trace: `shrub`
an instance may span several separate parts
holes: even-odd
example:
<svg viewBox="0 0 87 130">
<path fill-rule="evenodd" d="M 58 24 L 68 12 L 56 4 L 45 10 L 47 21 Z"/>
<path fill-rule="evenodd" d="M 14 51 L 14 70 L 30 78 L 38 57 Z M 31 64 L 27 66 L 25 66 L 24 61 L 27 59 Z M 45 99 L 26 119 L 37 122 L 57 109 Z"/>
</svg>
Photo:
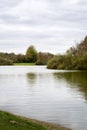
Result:
<svg viewBox="0 0 87 130">
<path fill-rule="evenodd" d="M 0 65 L 13 65 L 13 62 L 10 60 L 0 57 Z"/>
<path fill-rule="evenodd" d="M 69 70 L 73 69 L 74 71 L 74 69 L 83 70 L 87 70 L 87 35 L 82 42 L 75 47 L 72 47 L 68 50 L 67 51 L 65 55 L 61 55 L 55 56 L 48 62 L 47 67 L 47 68 L 54 69 L 64 69 Z"/>
<path fill-rule="evenodd" d="M 49 61 L 48 60 L 47 67 L 49 69 L 57 69 L 59 64 L 59 61 L 63 59 L 59 58 L 62 57 L 57 55 L 55 56 Z"/>
<path fill-rule="evenodd" d="M 48 61 L 52 58 L 53 58 L 53 54 L 49 53 L 47 53 L 39 52 L 37 58 L 36 65 L 46 65 Z"/>
</svg>

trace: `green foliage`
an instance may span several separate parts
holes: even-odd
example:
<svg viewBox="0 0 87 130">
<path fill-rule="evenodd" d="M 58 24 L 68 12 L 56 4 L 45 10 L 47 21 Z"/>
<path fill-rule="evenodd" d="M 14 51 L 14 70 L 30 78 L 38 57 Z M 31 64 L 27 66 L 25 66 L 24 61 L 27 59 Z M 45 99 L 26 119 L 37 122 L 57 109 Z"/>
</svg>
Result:
<svg viewBox="0 0 87 130">
<path fill-rule="evenodd" d="M 14 63 L 19 63 L 26 62 L 25 55 L 21 54 L 17 54 L 19 55 L 12 53 L 6 53 L 0 52 L 0 57 L 4 58 L 2 59 L 7 59 L 9 61 L 10 60 Z"/>
<path fill-rule="evenodd" d="M 0 130 L 70 130 L 70 129 L 62 127 L 61 126 L 52 124 L 39 121 L 35 120 L 22 117 L 11 114 L 7 112 L 0 111 Z"/>
<path fill-rule="evenodd" d="M 57 69 L 58 65 L 59 65 L 59 61 L 61 58 L 60 57 L 62 56 L 57 55 L 55 56 L 50 60 L 48 61 L 47 66 L 48 69 Z"/>
<path fill-rule="evenodd" d="M 26 53 L 26 58 L 27 62 L 33 63 L 37 61 L 37 52 L 34 46 L 31 45 L 27 50 Z"/>
<path fill-rule="evenodd" d="M 0 57 L 0 65 L 13 65 L 13 62 L 12 61 L 5 58 Z"/>
<path fill-rule="evenodd" d="M 14 63 L 15 66 L 31 66 L 35 65 L 35 63 Z"/>
<path fill-rule="evenodd" d="M 78 59 L 78 62 L 76 66 L 76 69 L 83 70 L 87 70 L 87 55 L 85 55 L 81 57 Z"/>
<path fill-rule="evenodd" d="M 46 65 L 49 60 L 53 57 L 53 54 L 47 53 L 43 53 L 41 52 L 37 53 L 36 48 L 35 50 L 34 46 L 31 46 L 27 49 L 26 54 L 26 55 L 21 54 L 9 53 L 0 52 L 0 57 L 2 57 L 2 58 L 7 60 L 8 62 L 11 61 L 15 64 L 16 63 L 18 63 L 17 65 L 22 65 L 21 64 L 23 65 L 29 65 L 26 63 L 35 63 L 37 65 Z M 2 64 L 3 66 L 3 61 Z M 20 64 L 19 63 L 22 63 Z"/>
<path fill-rule="evenodd" d="M 55 56 L 48 62 L 47 67 L 47 68 L 52 69 L 71 69 L 72 65 L 71 66 L 72 62 L 71 64 L 72 60 L 71 62 L 71 56 L 61 55 L 57 55 Z"/>
<path fill-rule="evenodd" d="M 48 130 L 42 126 L 31 121 L 26 120 L 28 119 L 23 118 L 10 114 L 9 113 L 0 111 L 0 130 Z"/>
<path fill-rule="evenodd" d="M 53 54 L 47 53 L 45 53 L 39 52 L 37 58 L 36 65 L 46 65 L 49 60 L 53 57 Z"/>
<path fill-rule="evenodd" d="M 16 55 L 16 60 L 15 58 L 14 62 L 19 63 L 25 63 L 26 61 L 25 55 L 21 54 L 17 54 L 19 55 Z"/>
<path fill-rule="evenodd" d="M 64 69 L 69 70 L 73 69 L 77 70 L 75 69 L 82 70 L 87 70 L 87 36 L 86 36 L 83 41 L 79 44 L 78 43 L 76 47 L 72 47 L 68 50 L 67 51 L 65 55 L 59 55 L 55 56 L 48 62 L 47 67 L 47 68 L 52 69 Z"/>
</svg>

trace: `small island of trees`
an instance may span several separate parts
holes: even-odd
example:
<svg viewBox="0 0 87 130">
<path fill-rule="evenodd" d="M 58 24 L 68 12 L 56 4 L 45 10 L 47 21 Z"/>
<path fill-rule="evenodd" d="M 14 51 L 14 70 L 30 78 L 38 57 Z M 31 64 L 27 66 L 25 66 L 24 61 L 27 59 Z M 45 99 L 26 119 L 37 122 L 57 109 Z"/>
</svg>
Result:
<svg viewBox="0 0 87 130">
<path fill-rule="evenodd" d="M 34 46 L 33 45 L 29 46 L 27 50 L 26 49 L 26 53 L 25 55 L 23 54 L 8 53 L 0 52 L 0 65 L 14 65 L 16 63 L 34 63 L 36 65 L 47 65 L 47 68 L 50 69 L 57 69 L 74 70 L 87 70 L 87 36 L 86 36 L 83 41 L 82 41 L 74 47 L 71 47 L 71 48 L 67 50 L 65 54 L 62 54 L 54 55 L 48 52 L 38 52 Z"/>
</svg>

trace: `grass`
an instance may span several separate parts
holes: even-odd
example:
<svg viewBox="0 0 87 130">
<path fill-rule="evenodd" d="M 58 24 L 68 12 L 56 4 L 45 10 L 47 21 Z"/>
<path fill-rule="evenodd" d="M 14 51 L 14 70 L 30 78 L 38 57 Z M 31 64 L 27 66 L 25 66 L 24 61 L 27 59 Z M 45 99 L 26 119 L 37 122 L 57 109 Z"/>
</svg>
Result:
<svg viewBox="0 0 87 130">
<path fill-rule="evenodd" d="M 30 66 L 35 65 L 35 63 L 14 63 L 15 66 Z"/>
<path fill-rule="evenodd" d="M 69 130 L 69 129 L 59 126 L 52 124 L 39 121 L 35 120 L 22 117 L 11 114 L 7 112 L 0 111 L 0 130 Z"/>
</svg>

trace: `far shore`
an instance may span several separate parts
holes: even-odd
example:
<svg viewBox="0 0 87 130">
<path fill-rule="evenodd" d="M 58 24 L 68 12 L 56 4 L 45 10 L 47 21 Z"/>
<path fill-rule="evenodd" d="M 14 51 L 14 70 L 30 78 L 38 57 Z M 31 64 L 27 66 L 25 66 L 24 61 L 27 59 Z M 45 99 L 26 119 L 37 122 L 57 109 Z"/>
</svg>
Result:
<svg viewBox="0 0 87 130">
<path fill-rule="evenodd" d="M 34 63 L 15 63 L 12 65 L 17 66 L 34 66 L 36 64 Z"/>
</svg>

